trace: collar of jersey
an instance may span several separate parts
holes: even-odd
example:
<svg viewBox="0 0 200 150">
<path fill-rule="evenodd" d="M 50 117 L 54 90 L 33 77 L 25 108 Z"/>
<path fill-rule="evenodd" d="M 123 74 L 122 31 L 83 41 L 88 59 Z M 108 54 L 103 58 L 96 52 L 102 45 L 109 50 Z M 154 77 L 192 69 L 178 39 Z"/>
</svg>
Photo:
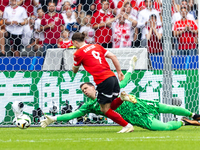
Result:
<svg viewBox="0 0 200 150">
<path fill-rule="evenodd" d="M 85 46 L 89 44 L 85 44 L 80 47 L 81 48 Z"/>
</svg>

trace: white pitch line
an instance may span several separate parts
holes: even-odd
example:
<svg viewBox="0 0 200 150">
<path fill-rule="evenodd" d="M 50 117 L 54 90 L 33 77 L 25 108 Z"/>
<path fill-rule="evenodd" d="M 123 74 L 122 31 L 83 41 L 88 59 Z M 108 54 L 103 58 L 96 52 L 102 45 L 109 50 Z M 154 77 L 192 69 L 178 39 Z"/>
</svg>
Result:
<svg viewBox="0 0 200 150">
<path fill-rule="evenodd" d="M 18 142 L 16 143 L 21 142 L 31 142 L 29 143 L 36 142 L 36 143 L 39 142 L 47 142 L 60 141 L 77 142 L 87 142 L 85 141 L 94 142 L 101 142 L 106 141 L 111 142 L 119 140 L 126 141 L 147 141 L 151 139 L 154 139 L 154 141 L 188 141 L 188 139 L 192 140 L 193 141 L 200 141 L 200 139 L 196 138 L 196 139 L 191 138 L 193 137 L 178 137 L 163 136 L 159 137 L 131 137 L 123 138 L 125 137 L 121 138 L 80 138 L 76 139 L 72 138 L 53 139 L 42 139 L 26 140 L 10 140 L 12 139 L 6 140 L 1 140 L 0 138 L 0 143 L 3 143 Z"/>
</svg>

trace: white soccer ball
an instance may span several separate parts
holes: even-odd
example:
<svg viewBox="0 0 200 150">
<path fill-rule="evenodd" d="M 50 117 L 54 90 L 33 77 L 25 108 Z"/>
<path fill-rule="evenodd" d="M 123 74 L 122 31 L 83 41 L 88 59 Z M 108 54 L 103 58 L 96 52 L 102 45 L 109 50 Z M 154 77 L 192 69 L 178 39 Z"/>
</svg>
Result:
<svg viewBox="0 0 200 150">
<path fill-rule="evenodd" d="M 31 123 L 31 121 L 30 117 L 24 114 L 19 116 L 16 118 L 16 124 L 18 128 L 23 129 L 28 129 L 26 128 L 30 127 Z"/>
</svg>

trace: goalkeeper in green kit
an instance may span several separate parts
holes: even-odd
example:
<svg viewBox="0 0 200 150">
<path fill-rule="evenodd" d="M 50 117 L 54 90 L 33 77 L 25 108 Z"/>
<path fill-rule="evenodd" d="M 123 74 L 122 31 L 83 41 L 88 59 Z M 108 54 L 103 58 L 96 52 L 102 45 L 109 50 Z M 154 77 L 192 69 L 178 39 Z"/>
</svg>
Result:
<svg viewBox="0 0 200 150">
<path fill-rule="evenodd" d="M 192 113 L 188 110 L 181 107 L 163 104 L 159 103 L 158 101 L 152 100 L 146 100 L 138 98 L 133 95 L 129 95 L 124 92 L 122 92 L 120 97 L 115 99 L 111 104 L 111 108 L 117 112 L 128 122 L 134 125 L 151 130 L 157 130 L 161 131 L 168 130 L 175 130 L 179 128 L 184 125 L 199 125 L 194 123 L 195 121 L 190 120 L 186 118 L 182 118 L 182 121 L 171 121 L 164 123 L 154 117 L 160 113 L 169 113 L 181 116 L 191 117 L 195 120 L 200 120 L 200 115 Z M 73 112 L 57 116 L 44 116 L 47 118 L 41 121 L 41 127 L 45 128 L 47 126 L 52 123 L 56 121 L 66 121 L 83 116 L 89 113 L 93 113 L 107 117 L 101 112 L 99 103 L 97 103 L 95 86 L 91 82 L 87 82 L 80 85 L 81 90 L 86 96 L 90 98 L 90 100 L 82 105 L 79 109 Z M 135 62 L 137 61 L 137 57 L 135 55 L 131 60 L 129 69 L 125 75 L 125 79 L 120 82 L 120 88 L 124 88 L 127 84 L 135 67 Z"/>
</svg>

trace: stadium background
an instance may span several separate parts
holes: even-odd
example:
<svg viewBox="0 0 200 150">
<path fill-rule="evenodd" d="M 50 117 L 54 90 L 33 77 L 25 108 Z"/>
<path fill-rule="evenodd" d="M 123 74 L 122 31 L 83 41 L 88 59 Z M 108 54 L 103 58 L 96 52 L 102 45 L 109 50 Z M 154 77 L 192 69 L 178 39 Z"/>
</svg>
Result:
<svg viewBox="0 0 200 150">
<path fill-rule="evenodd" d="M 79 88 L 79 86 L 82 82 L 89 81 L 93 82 L 92 78 L 86 71 L 82 70 L 75 77 L 70 69 L 66 70 L 62 67 L 63 63 L 61 60 L 60 64 L 61 68 L 54 70 L 43 70 L 43 64 L 45 59 L 42 46 L 38 49 L 34 50 L 34 46 L 29 47 L 32 38 L 36 40 L 35 34 L 36 30 L 35 23 L 31 33 L 23 29 L 22 42 L 19 48 L 20 50 L 20 56 L 16 57 L 12 51 L 13 47 L 13 41 L 9 39 L 3 34 L 0 39 L 5 38 L 5 54 L 2 53 L 2 44 L 1 42 L 0 73 L 0 119 L 1 125 L 11 125 L 14 115 L 11 106 L 12 102 L 16 100 L 24 101 L 25 105 L 24 113 L 28 114 L 32 119 L 32 111 L 41 108 L 43 112 L 48 114 L 51 107 L 53 106 L 52 101 L 54 101 L 58 107 L 58 112 L 54 114 L 61 114 L 61 110 L 66 104 L 66 99 L 72 107 L 74 111 L 82 101 L 87 101 L 87 99 L 82 93 Z M 171 53 L 173 76 L 172 81 L 174 82 L 168 84 L 172 87 L 172 97 L 178 97 L 182 99 L 182 106 L 194 112 L 199 113 L 199 77 L 198 70 L 199 66 L 198 51 L 198 43 L 196 42 L 197 55 L 177 55 L 178 47 L 177 38 L 169 35 L 172 40 L 172 46 Z M 149 51 L 148 43 L 144 47 L 142 44 L 142 28 L 138 27 L 130 28 L 130 31 L 136 32 L 136 28 L 140 29 L 134 40 L 134 34 L 128 35 L 133 37 L 128 40 L 125 46 L 121 44 L 118 48 L 131 48 L 135 49 L 143 47 L 147 49 L 149 56 L 148 66 L 146 70 L 142 70 L 139 68 L 134 72 L 130 81 L 125 90 L 141 98 L 151 99 L 155 99 L 162 102 L 163 80 L 163 70 L 162 72 L 164 61 L 163 54 L 151 53 Z M 75 32 L 84 29 L 85 18 L 88 12 L 91 14 L 91 18 L 94 17 L 94 13 L 99 11 L 102 3 L 98 0 L 91 2 L 87 2 L 96 7 L 93 12 L 87 7 L 83 7 L 90 5 L 83 1 L 70 1 L 70 8 L 64 10 L 66 2 L 58 0 L 56 3 L 56 11 L 61 14 L 64 13 L 71 12 L 71 19 L 75 22 L 66 22 L 70 20 L 65 20 L 65 27 L 69 30 L 70 36 Z M 36 1 L 22 0 L 20 6 L 24 7 L 27 13 L 28 20 L 32 19 L 34 14 L 37 19 L 37 9 L 41 7 L 43 11 L 48 13 L 47 8 L 47 4 L 42 1 Z M 143 1 L 139 0 L 136 1 L 132 0 L 132 11 L 131 17 L 135 14 L 137 15 L 133 17 L 137 22 L 140 12 L 145 9 L 145 5 Z M 116 11 L 115 17 L 116 15 L 121 13 L 120 7 L 123 7 L 124 1 L 114 0 L 110 0 L 110 5 L 112 12 Z M 91 43 L 95 43 L 95 30 L 86 28 L 88 36 L 86 42 Z M 154 1 L 153 7 L 162 17 L 162 1 Z M 1 20 L 5 20 L 3 12 L 6 6 L 9 5 L 9 1 L 5 1 L 1 0 L 0 7 L 2 14 Z M 193 7 L 196 17 L 194 21 L 198 21 L 197 7 L 198 1 L 194 1 Z M 172 7 L 179 6 L 179 10 L 182 5 L 182 1 L 176 1 L 172 5 Z M 1 32 L 6 33 L 5 23 L 4 21 L 1 25 Z M 127 61 L 131 54 L 124 49 L 122 54 L 127 55 Z M 73 56 L 65 56 L 65 59 L 71 59 Z M 188 1 L 187 8 L 189 12 L 190 1 Z M 70 122 L 73 124 L 77 123 L 77 119 Z M 114 35 L 112 38 L 112 43 L 116 41 Z M 125 74 L 126 67 L 122 66 L 121 66 Z M 155 51 L 160 50 L 160 47 L 155 47 Z M 29 41 L 27 46 L 23 42 L 23 41 Z M 79 13 L 80 4 L 83 4 L 80 12 Z M 63 48 L 70 48 L 70 44 Z M 120 39 L 126 40 L 127 36 Z M 79 28 L 74 29 L 74 25 Z M 112 48 L 116 48 L 113 43 Z M 129 41 L 133 44 L 128 45 Z M 108 123 L 112 123 L 109 119 Z M 54 57 L 56 56 L 49 55 L 49 56 Z M 198 37 L 196 34 L 196 40 Z M 90 114 L 89 118 L 92 118 Z"/>
</svg>

